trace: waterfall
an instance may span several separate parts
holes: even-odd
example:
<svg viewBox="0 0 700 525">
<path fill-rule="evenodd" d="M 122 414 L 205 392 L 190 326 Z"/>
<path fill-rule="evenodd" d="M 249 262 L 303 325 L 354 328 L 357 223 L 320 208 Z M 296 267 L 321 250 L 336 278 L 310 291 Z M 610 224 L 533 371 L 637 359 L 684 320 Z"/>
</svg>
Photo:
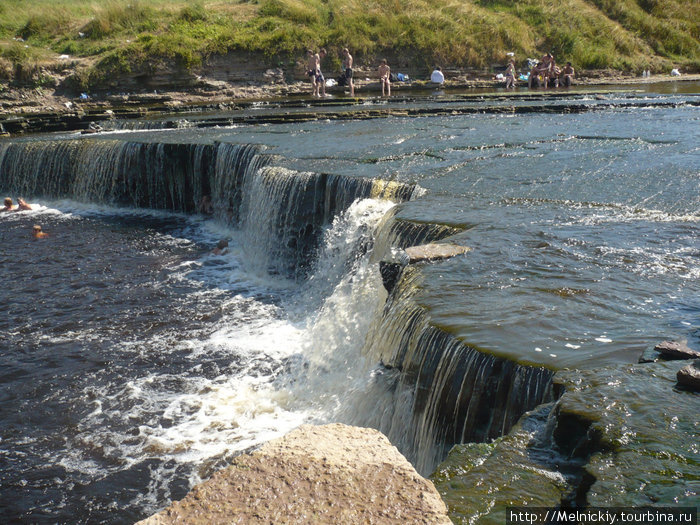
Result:
<svg viewBox="0 0 700 525">
<path fill-rule="evenodd" d="M 99 139 L 11 142 L 0 144 L 0 190 L 26 197 L 66 198 L 117 205 L 194 212 L 203 195 L 211 195 L 216 217 L 238 227 L 247 261 L 266 272 L 312 281 L 330 271 L 338 282 L 344 265 L 353 265 L 352 257 L 321 271 L 316 264 L 327 227 L 363 198 L 379 198 L 399 203 L 411 199 L 416 186 L 393 182 L 312 172 L 300 172 L 273 165 L 274 157 L 264 154 L 260 145 L 154 143 Z M 551 372 L 547 369 L 524 366 L 472 347 L 431 323 L 428 312 L 418 304 L 417 295 L 422 284 L 420 268 L 406 267 L 375 318 L 363 310 L 369 325 L 361 354 L 371 370 L 370 392 L 357 396 L 338 416 L 352 423 L 377 427 L 424 473 L 428 473 L 455 443 L 491 439 L 506 433 L 523 413 L 551 397 Z M 442 239 L 463 231 L 465 227 L 418 222 L 398 217 L 400 205 L 386 213 L 375 235 L 365 235 L 361 220 L 352 253 L 364 254 L 374 245 L 373 264 L 395 249 Z M 339 248 L 341 237 L 325 251 Z"/>
<path fill-rule="evenodd" d="M 262 154 L 260 146 L 249 144 L 239 145 L 223 143 L 218 143 L 216 149 L 216 157 L 213 177 L 211 178 L 209 192 L 211 196 L 215 212 L 218 217 L 232 224 L 238 224 L 240 220 L 240 210 L 243 199 L 244 184 L 254 178 L 259 170 L 270 162 L 270 157 Z"/>
<path fill-rule="evenodd" d="M 242 232 L 246 254 L 252 263 L 266 272 L 301 278 L 307 275 L 318 249 L 323 228 L 358 199 L 379 198 L 400 202 L 410 198 L 416 186 L 387 181 L 316 173 L 302 173 L 270 165 L 273 157 L 264 154 L 261 146 L 250 144 L 227 144 L 156 143 L 101 139 L 11 142 L 0 145 L 0 190 L 27 197 L 64 198 L 115 205 L 193 212 L 204 195 L 210 195 L 216 217 L 238 227 Z"/>
<path fill-rule="evenodd" d="M 551 380 L 553 372 L 544 368 L 525 366 L 468 345 L 442 329 L 432 324 L 428 312 L 416 301 L 422 282 L 421 268 L 409 266 L 403 272 L 400 280 L 391 292 L 383 309 L 376 317 L 365 341 L 363 352 L 371 362 L 383 364 L 386 370 L 378 370 L 371 386 L 371 394 L 362 399 L 360 405 L 349 409 L 346 417 L 354 424 L 371 426 L 383 432 L 416 467 L 418 471 L 427 474 L 443 459 L 454 444 L 470 441 L 486 441 L 506 434 L 523 413 L 552 398 Z"/>
<path fill-rule="evenodd" d="M 215 152 L 212 145 L 147 143 L 86 139 L 66 141 L 40 141 L 7 143 L 0 146 L 0 189 L 26 196 L 49 198 L 72 198 L 81 201 L 179 211 L 191 211 L 195 209 L 198 197 L 203 193 L 203 184 L 209 178 Z"/>
</svg>

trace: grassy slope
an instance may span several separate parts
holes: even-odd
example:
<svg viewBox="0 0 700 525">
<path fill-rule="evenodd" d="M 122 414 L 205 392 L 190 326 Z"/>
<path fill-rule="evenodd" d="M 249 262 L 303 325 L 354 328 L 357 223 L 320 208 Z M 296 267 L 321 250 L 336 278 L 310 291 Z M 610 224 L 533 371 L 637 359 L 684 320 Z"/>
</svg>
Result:
<svg viewBox="0 0 700 525">
<path fill-rule="evenodd" d="M 341 47 L 350 46 L 358 62 L 374 62 L 379 55 L 398 56 L 422 66 L 436 63 L 456 67 L 484 68 L 495 62 L 503 62 L 509 50 L 521 58 L 537 56 L 551 50 L 560 61 L 571 60 L 579 69 L 664 70 L 679 66 L 695 71 L 700 70 L 700 2 L 693 0 L 221 0 L 92 0 L 1 0 L 0 5 L 0 77 L 25 77 L 41 85 L 41 66 L 63 54 L 83 58 L 90 64 L 77 79 L 78 85 L 98 85 L 107 78 L 167 62 L 191 69 L 200 66 L 208 55 L 238 50 L 261 53 L 271 65 L 286 64 L 302 56 L 305 48 L 326 46 L 334 58 Z"/>
</svg>

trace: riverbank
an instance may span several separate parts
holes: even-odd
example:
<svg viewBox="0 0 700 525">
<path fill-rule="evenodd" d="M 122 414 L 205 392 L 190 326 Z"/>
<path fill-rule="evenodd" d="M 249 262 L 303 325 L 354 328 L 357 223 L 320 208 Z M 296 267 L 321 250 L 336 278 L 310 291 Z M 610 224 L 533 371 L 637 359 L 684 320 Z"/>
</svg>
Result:
<svg viewBox="0 0 700 525">
<path fill-rule="evenodd" d="M 309 84 L 301 81 L 264 83 L 260 82 L 234 83 L 201 79 L 190 89 L 142 90 L 114 94 L 110 92 L 72 96 L 61 92 L 42 89 L 6 89 L 0 93 L 0 136 L 12 136 L 29 133 L 71 131 L 89 133 L 112 128 L 115 121 L 209 112 L 224 112 L 229 116 L 221 121 L 210 119 L 201 125 L 222 125 L 268 123 L 316 120 L 320 118 L 360 119 L 394 115 L 411 115 L 400 108 L 369 109 L 362 107 L 365 101 L 380 98 L 379 83 L 369 77 L 362 79 L 357 76 L 355 97 L 351 97 L 343 86 L 328 86 L 326 98 L 311 98 Z M 588 95 L 602 97 L 621 88 L 644 90 L 646 85 L 680 84 L 700 81 L 700 74 L 677 77 L 657 75 L 645 79 L 607 73 L 582 77 L 573 88 L 531 89 L 521 85 L 513 91 L 504 90 L 501 82 L 490 79 L 471 79 L 464 77 L 449 78 L 438 92 L 428 81 L 396 82 L 388 99 L 398 103 L 411 101 L 414 97 L 438 96 L 445 100 L 516 100 L 523 99 L 549 101 L 565 96 Z M 280 109 L 274 114 L 252 115 L 240 111 L 261 106 Z M 347 106 L 345 111 L 337 112 L 332 109 L 338 105 Z M 534 107 L 522 107 L 511 111 L 532 111 Z M 502 105 L 492 110 L 496 112 L 509 111 Z M 177 127 L 176 120 L 163 127 Z M 575 108 L 567 106 L 566 111 L 571 113 Z M 298 109 L 292 116 L 289 111 L 293 108 Z M 549 107 L 548 111 L 556 111 L 556 107 Z M 461 112 L 473 111 L 465 107 Z M 669 87 L 670 93 L 677 87 Z"/>
<path fill-rule="evenodd" d="M 113 110 L 125 107 L 163 105 L 168 109 L 183 106 L 229 104 L 233 102 L 277 100 L 289 97 L 310 97 L 310 86 L 308 82 L 249 82 L 239 83 L 211 80 L 201 78 L 187 89 L 162 89 L 148 90 L 144 89 L 117 93 L 107 92 L 95 94 L 88 93 L 75 95 L 52 89 L 40 88 L 19 88 L 7 87 L 0 92 L 0 116 L 17 116 L 44 113 L 69 114 L 79 110 L 87 112 L 97 110 Z M 601 88 L 614 85 L 641 86 L 654 83 L 700 81 L 700 74 L 685 75 L 680 77 L 665 75 L 655 75 L 646 78 L 627 76 L 619 73 L 605 72 L 593 72 L 589 75 L 578 79 L 572 90 L 579 86 L 597 86 Z M 483 89 L 497 90 L 503 87 L 503 83 L 492 79 L 470 78 L 463 75 L 447 80 L 442 88 L 447 93 L 460 90 Z M 373 97 L 380 95 L 380 87 L 377 81 L 368 76 L 358 75 L 355 81 L 357 98 Z M 435 88 L 430 82 L 418 80 L 407 82 L 397 82 L 392 85 L 392 94 L 403 94 Z M 340 86 L 327 87 L 327 93 L 332 96 L 349 98 L 347 88 Z M 565 88 L 551 90 L 529 90 L 530 93 L 547 93 L 564 92 Z M 517 88 L 526 88 L 526 83 L 520 83 Z"/>
</svg>

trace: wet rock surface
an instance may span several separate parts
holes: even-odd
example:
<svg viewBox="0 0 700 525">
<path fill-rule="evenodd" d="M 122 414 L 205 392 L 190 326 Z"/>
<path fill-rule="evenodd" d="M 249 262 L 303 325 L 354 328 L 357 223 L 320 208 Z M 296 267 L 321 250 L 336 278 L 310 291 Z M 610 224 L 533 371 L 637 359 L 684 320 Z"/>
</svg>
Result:
<svg viewBox="0 0 700 525">
<path fill-rule="evenodd" d="M 466 253 L 471 250 L 469 247 L 461 246 L 454 244 L 445 244 L 431 243 L 425 245 L 409 247 L 405 251 L 409 257 L 409 264 L 413 264 L 419 262 L 439 260 L 449 258 Z"/>
<path fill-rule="evenodd" d="M 692 363 L 684 367 L 678 371 L 677 376 L 678 383 L 693 390 L 700 391 L 700 358 Z"/>
<path fill-rule="evenodd" d="M 183 499 L 161 512 L 139 523 L 143 525 L 155 525 L 177 523 L 200 524 L 223 523 L 287 523 L 402 524 L 407 523 L 450 524 L 445 506 L 432 483 L 422 478 L 393 445 L 379 431 L 336 424 L 320 426 L 303 426 L 287 435 L 264 445 L 257 451 L 237 457 L 230 467 L 218 472 L 209 480 L 197 486 Z"/>
<path fill-rule="evenodd" d="M 700 359 L 700 352 L 691 349 L 684 342 L 670 341 L 665 341 L 655 346 L 654 350 L 660 353 L 662 358 L 671 360 L 696 359 Z"/>
</svg>

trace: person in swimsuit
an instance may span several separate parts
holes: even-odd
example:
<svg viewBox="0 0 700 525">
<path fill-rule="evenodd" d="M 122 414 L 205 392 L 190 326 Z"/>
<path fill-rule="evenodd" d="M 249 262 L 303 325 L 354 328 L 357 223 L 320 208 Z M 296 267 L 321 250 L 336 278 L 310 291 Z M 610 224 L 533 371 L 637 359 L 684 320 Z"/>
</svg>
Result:
<svg viewBox="0 0 700 525">
<path fill-rule="evenodd" d="M 321 60 L 327 55 L 326 51 L 323 47 L 319 52 L 320 53 L 315 54 L 315 72 L 316 92 L 316 96 L 322 97 L 326 97 L 325 90 L 325 79 L 321 70 Z"/>
<path fill-rule="evenodd" d="M 26 211 L 34 209 L 29 204 L 21 198 L 17 199 L 18 204 L 16 208 L 13 205 L 12 199 L 8 197 L 4 199 L 4 207 L 0 209 L 0 211 L 4 212 L 19 211 Z"/>
<path fill-rule="evenodd" d="M 571 62 L 567 62 L 566 65 L 562 71 L 563 76 L 562 81 L 563 85 L 568 87 L 572 85 L 572 82 L 575 75 L 575 71 L 572 66 Z"/>
<path fill-rule="evenodd" d="M 506 89 L 513 88 L 514 90 L 515 84 L 515 67 L 514 60 L 510 59 L 509 63 L 505 72 L 506 84 Z"/>
<path fill-rule="evenodd" d="M 42 229 L 40 225 L 34 225 L 33 228 L 33 232 L 32 234 L 35 239 L 39 239 L 48 237 L 48 234 L 42 231 Z"/>
<path fill-rule="evenodd" d="M 382 59 L 381 64 L 378 69 L 382 91 L 382 96 L 391 96 L 390 71 L 390 67 L 389 67 L 386 59 Z"/>
<path fill-rule="evenodd" d="M 350 89 L 350 97 L 354 96 L 353 71 L 353 57 L 349 52 L 348 48 L 344 48 L 342 52 L 343 54 L 343 65 L 345 78 L 348 85 Z"/>
<path fill-rule="evenodd" d="M 316 96 L 317 91 L 316 78 L 316 54 L 310 48 L 307 52 L 307 75 L 311 79 L 312 87 L 312 95 Z"/>
<path fill-rule="evenodd" d="M 21 198 L 17 198 L 18 204 L 17 211 L 21 211 L 32 210 L 32 207 L 25 201 Z"/>
</svg>

